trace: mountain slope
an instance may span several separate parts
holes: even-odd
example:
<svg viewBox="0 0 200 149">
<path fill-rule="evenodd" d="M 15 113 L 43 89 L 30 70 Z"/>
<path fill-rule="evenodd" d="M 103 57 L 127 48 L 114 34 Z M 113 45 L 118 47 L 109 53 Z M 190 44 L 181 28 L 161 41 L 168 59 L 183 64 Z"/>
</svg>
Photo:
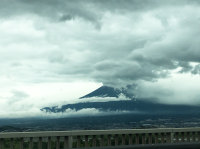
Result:
<svg viewBox="0 0 200 149">
<path fill-rule="evenodd" d="M 144 101 L 125 100 L 121 101 L 117 101 L 99 102 L 82 102 L 80 103 L 63 105 L 62 107 L 56 107 L 58 106 L 52 107 L 46 107 L 40 110 L 47 112 L 59 113 L 60 112 L 65 112 L 66 109 L 72 109 L 78 111 L 83 109 L 92 108 L 99 109 L 97 110 L 106 112 L 117 111 L 130 111 L 139 113 L 154 114 L 195 114 L 200 113 L 200 107 L 196 106 L 178 105 L 171 105 L 161 104 Z"/>
</svg>

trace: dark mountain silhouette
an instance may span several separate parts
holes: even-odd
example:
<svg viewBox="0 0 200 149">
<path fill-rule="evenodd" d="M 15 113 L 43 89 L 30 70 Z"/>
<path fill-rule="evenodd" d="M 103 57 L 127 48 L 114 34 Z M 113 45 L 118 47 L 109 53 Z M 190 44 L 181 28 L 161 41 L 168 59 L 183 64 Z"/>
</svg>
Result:
<svg viewBox="0 0 200 149">
<path fill-rule="evenodd" d="M 125 101 L 118 101 L 98 102 L 84 102 L 80 103 L 63 105 L 62 107 L 58 108 L 57 106 L 53 107 L 46 107 L 40 110 L 47 112 L 51 112 L 55 113 L 60 112 L 65 112 L 66 109 L 72 109 L 78 111 L 82 109 L 89 108 L 93 108 L 98 109 L 98 110 L 107 112 L 112 111 L 129 111 L 141 113 L 152 114 L 174 114 L 172 113 L 178 114 L 191 113 L 189 114 L 196 113 L 200 113 L 200 107 L 196 106 L 178 105 L 171 105 L 161 104 L 143 101 L 138 101 L 129 100 Z"/>
<path fill-rule="evenodd" d="M 106 86 L 102 86 L 96 90 L 80 98 L 81 99 L 80 103 L 70 104 L 64 105 L 60 107 L 56 106 L 52 107 L 45 107 L 41 109 L 41 111 L 53 113 L 64 112 L 68 109 L 72 109 L 78 111 L 82 109 L 89 108 L 94 108 L 99 110 L 100 111 L 108 112 L 113 111 L 126 111 L 142 113 L 151 114 L 189 114 L 187 113 L 192 114 L 200 113 L 200 108 L 199 106 L 179 105 L 171 105 L 156 103 L 152 102 L 153 100 L 148 101 L 144 99 L 140 99 L 134 100 L 134 98 L 133 94 L 129 94 L 126 89 L 122 88 L 123 89 L 115 89 L 111 87 Z M 97 102 L 85 102 L 83 98 L 99 97 L 103 98 L 108 97 L 114 97 L 118 98 L 122 93 L 124 96 L 129 98 L 131 100 L 121 100 L 102 102 L 101 101 Z"/>
</svg>

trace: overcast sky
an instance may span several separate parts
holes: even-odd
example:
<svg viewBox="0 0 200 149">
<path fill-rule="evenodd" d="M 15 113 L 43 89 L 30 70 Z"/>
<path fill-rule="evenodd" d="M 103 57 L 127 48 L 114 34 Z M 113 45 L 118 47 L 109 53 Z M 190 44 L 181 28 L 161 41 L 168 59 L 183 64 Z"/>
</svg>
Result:
<svg viewBox="0 0 200 149">
<path fill-rule="evenodd" d="M 128 85 L 133 85 L 131 92 L 132 92 L 139 98 L 153 98 L 159 102 L 174 104 L 184 103 L 185 104 L 200 104 L 200 38 L 200 1 L 196 0 L 105 0 L 15 0 L 0 0 L 0 100 L 0 116 L 29 114 L 34 112 L 38 114 L 40 107 L 64 103 L 67 101 L 71 101 L 101 86 L 102 84 L 117 87 L 124 87 Z"/>
</svg>

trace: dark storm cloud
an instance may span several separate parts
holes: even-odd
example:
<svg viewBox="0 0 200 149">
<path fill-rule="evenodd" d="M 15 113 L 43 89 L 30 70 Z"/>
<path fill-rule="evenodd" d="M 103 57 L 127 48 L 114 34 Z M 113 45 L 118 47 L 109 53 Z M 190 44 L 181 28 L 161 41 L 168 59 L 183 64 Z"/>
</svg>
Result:
<svg viewBox="0 0 200 149">
<path fill-rule="evenodd" d="M 7 1 L 5 0 L 1 0 L 1 1 L 0 11 L 1 17 L 9 17 L 25 15 L 33 14 L 44 17 L 44 19 L 49 19 L 52 21 L 65 21 L 70 20 L 76 18 L 82 18 L 88 21 L 90 21 L 94 23 L 94 24 L 98 24 L 98 19 L 97 21 L 98 16 L 97 16 L 95 12 L 96 11 L 89 9 L 93 7 L 93 4 L 90 2 L 85 2 L 78 0 L 73 1 L 69 0 L 65 1 L 66 0 L 60 0 L 56 1 L 52 0 L 27 0 L 29 1 L 23 0 L 11 0 Z"/>
<path fill-rule="evenodd" d="M 60 0 L 56 1 L 52 0 L 1 0 L 0 13 L 2 17 L 13 16 L 27 14 L 32 13 L 37 15 L 46 17 L 52 20 L 59 21 L 63 21 L 70 20 L 74 18 L 79 17 L 89 21 L 98 23 L 101 18 L 103 14 L 103 13 L 107 11 L 112 13 L 116 13 L 121 12 L 119 13 L 127 12 L 125 13 L 134 12 L 142 12 L 147 11 L 147 12 L 157 8 L 162 7 L 181 6 L 187 4 L 197 4 L 200 2 L 191 0 L 191 1 L 186 0 L 176 1 L 171 0 L 167 1 L 151 0 L 125 0 L 127 1 L 121 0 L 116 1 L 114 0 L 101 0 L 97 1 L 91 0 L 84 1 L 80 0 Z"/>
<path fill-rule="evenodd" d="M 180 68 L 181 67 L 183 68 L 179 71 L 182 73 L 186 72 L 190 72 L 193 68 L 190 64 L 186 62 L 180 61 L 179 64 Z"/>
</svg>

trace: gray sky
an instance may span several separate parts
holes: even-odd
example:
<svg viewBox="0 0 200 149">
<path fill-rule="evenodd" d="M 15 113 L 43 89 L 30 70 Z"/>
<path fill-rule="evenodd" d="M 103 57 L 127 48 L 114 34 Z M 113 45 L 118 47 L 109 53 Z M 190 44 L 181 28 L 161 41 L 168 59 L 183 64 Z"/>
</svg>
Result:
<svg viewBox="0 0 200 149">
<path fill-rule="evenodd" d="M 39 113 L 38 109 L 44 106 L 66 103 L 66 101 L 71 101 L 95 89 L 103 84 L 116 87 L 124 87 L 128 85 L 134 85 L 131 91 L 138 97 L 153 98 L 159 102 L 174 104 L 184 103 L 185 104 L 200 104 L 199 94 L 200 84 L 199 72 L 200 74 L 200 2 L 197 0 L 162 0 L 83 0 L 5 0 L 0 0 L 0 87 L 1 91 L 0 96 L 0 116 L 14 115 L 23 115 L 29 113 Z"/>
</svg>

